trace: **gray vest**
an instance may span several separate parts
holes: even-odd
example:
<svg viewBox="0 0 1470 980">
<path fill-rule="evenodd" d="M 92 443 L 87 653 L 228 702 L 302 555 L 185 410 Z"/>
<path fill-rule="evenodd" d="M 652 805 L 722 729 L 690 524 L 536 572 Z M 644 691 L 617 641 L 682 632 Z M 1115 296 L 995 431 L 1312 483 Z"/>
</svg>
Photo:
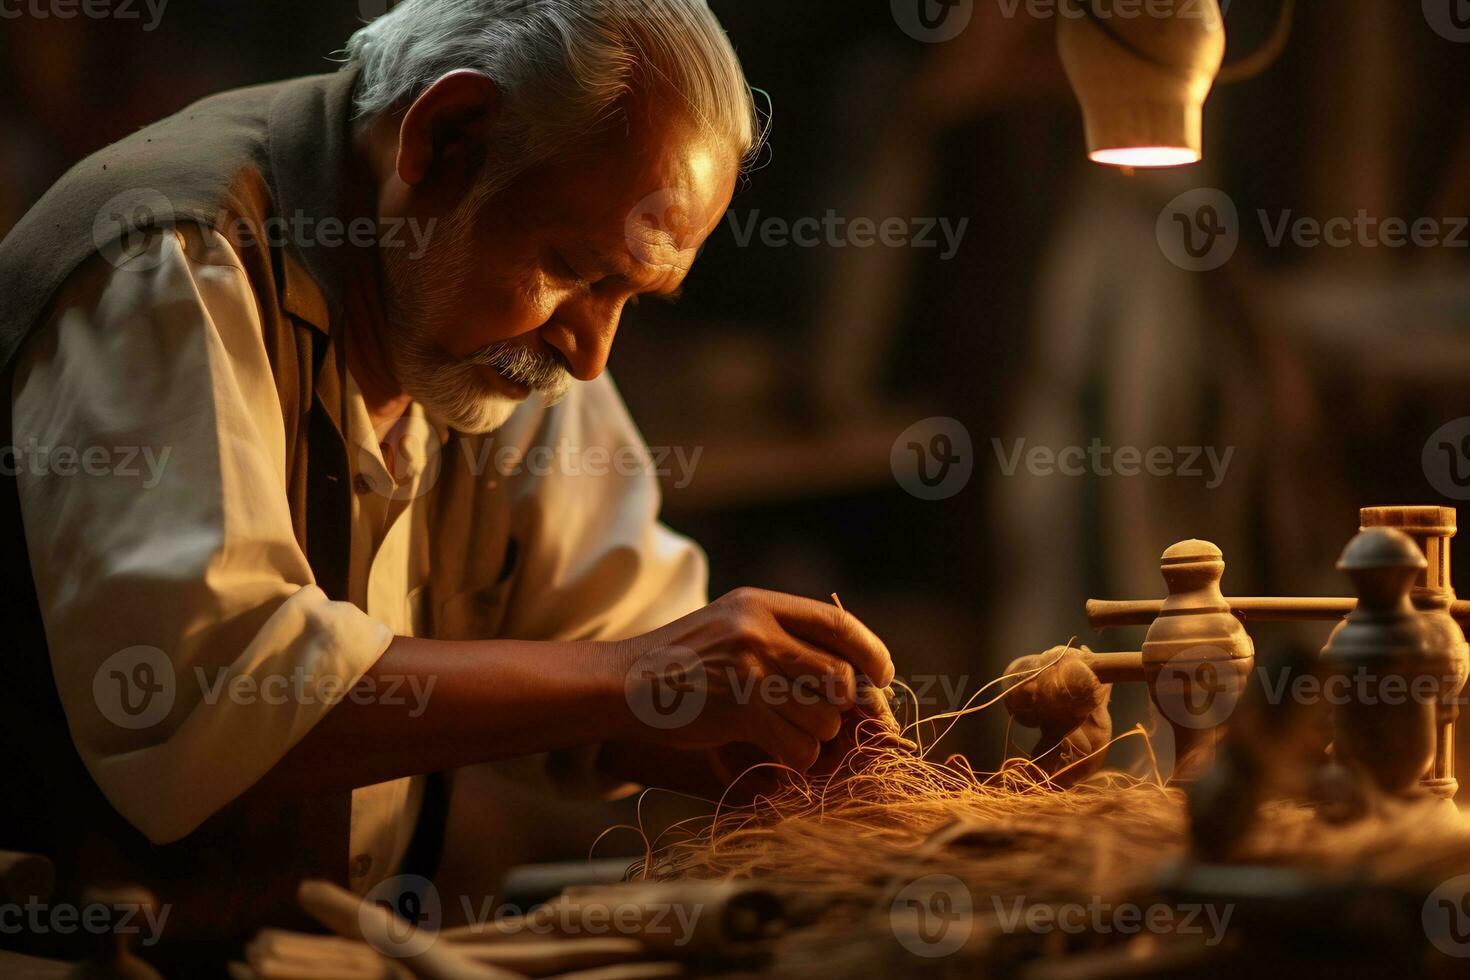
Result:
<svg viewBox="0 0 1470 980">
<path fill-rule="evenodd" d="M 300 925 L 293 890 L 304 876 L 347 881 L 350 792 L 280 803 L 244 796 L 179 843 L 154 846 L 113 810 L 90 777 L 71 740 L 56 690 L 26 550 L 14 477 L 0 478 L 0 610 L 12 643 L 0 656 L 0 732 L 5 742 L 0 774 L 0 849 L 41 852 L 58 863 L 59 901 L 74 900 L 88 883 L 141 882 L 172 907 L 164 942 L 176 956 L 239 954 L 238 942 L 264 924 Z M 55 292 L 79 266 L 149 228 L 189 221 L 221 228 L 228 221 L 266 229 L 271 218 L 339 218 L 349 152 L 351 96 L 357 73 L 351 71 L 219 94 L 133 135 L 80 162 L 47 193 L 0 245 L 0 441 L 23 445 L 27 434 L 11 430 L 14 355 L 48 315 Z M 345 598 L 351 510 L 345 441 L 314 395 L 321 372 L 346 370 L 324 356 L 339 325 L 346 249 L 233 238 L 258 304 L 267 352 L 280 396 L 288 453 L 287 493 L 295 531 L 319 584 L 333 599 Z"/>
</svg>

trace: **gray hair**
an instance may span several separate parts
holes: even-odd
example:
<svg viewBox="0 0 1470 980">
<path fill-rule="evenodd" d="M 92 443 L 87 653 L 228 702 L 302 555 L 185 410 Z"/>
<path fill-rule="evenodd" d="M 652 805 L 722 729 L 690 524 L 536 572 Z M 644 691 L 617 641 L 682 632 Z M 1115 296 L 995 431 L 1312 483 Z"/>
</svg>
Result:
<svg viewBox="0 0 1470 980">
<path fill-rule="evenodd" d="M 404 0 L 354 34 L 345 46 L 348 63 L 362 66 L 354 105 L 359 116 L 373 115 L 405 105 L 443 75 L 458 69 L 477 69 L 497 83 L 503 102 L 495 153 L 501 166 L 519 170 L 549 160 L 592 135 L 624 120 L 626 97 L 641 89 L 660 88 L 681 102 L 696 120 L 733 145 L 744 166 L 751 165 L 764 143 L 764 129 L 738 57 L 706 0 Z"/>
</svg>

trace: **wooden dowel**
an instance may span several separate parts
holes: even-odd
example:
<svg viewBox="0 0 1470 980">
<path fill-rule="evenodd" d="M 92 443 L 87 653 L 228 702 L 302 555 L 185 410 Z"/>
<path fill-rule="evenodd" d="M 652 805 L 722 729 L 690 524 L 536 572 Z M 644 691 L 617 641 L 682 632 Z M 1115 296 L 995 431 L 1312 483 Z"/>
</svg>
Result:
<svg viewBox="0 0 1470 980">
<path fill-rule="evenodd" d="M 365 904 L 358 896 L 330 882 L 308 879 L 299 886 L 297 895 L 300 906 L 321 923 L 342 937 L 363 940 L 379 950 L 396 950 L 402 941 L 394 939 L 394 933 L 409 927 L 386 909 Z M 478 963 L 464 956 L 450 944 L 431 942 L 423 951 L 401 956 L 399 962 L 421 980 L 518 980 L 522 975 L 490 964 Z"/>
<path fill-rule="evenodd" d="M 665 980 L 687 976 L 687 970 L 682 964 L 675 962 L 633 963 L 562 974 L 553 980 Z"/>
<path fill-rule="evenodd" d="M 1355 608 L 1356 599 L 1337 597 L 1227 597 L 1233 613 L 1243 621 L 1333 621 L 1344 617 Z M 1086 602 L 1086 611 L 1090 625 L 1099 630 L 1113 627 L 1148 625 L 1158 616 L 1163 604 L 1162 599 L 1113 601 L 1091 599 Z M 1470 626 L 1470 600 L 1458 599 L 1451 604 L 1450 613 L 1463 626 Z"/>
<path fill-rule="evenodd" d="M 1101 653 L 1085 652 L 1080 654 L 1083 663 L 1089 667 L 1102 683 L 1106 684 L 1144 680 L 1142 652 L 1127 652 Z"/>
<path fill-rule="evenodd" d="M 455 948 L 465 957 L 476 962 L 537 977 L 647 960 L 650 952 L 636 938 L 614 937 L 565 938 L 555 941 L 477 943 L 460 943 Z"/>
</svg>

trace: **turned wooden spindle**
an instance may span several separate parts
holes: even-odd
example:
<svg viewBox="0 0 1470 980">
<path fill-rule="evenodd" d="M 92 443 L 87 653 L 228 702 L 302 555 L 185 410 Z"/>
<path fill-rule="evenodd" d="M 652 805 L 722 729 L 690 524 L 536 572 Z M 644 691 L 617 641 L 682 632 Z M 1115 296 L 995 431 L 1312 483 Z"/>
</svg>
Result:
<svg viewBox="0 0 1470 980">
<path fill-rule="evenodd" d="M 1430 626 L 1414 608 L 1409 591 L 1428 563 L 1411 538 L 1390 528 L 1371 528 L 1358 534 L 1346 547 L 1337 566 L 1351 578 L 1360 601 L 1321 654 L 1329 674 L 1347 678 L 1348 697 L 1333 707 L 1334 753 L 1338 760 L 1364 777 L 1383 797 L 1411 797 L 1426 792 L 1420 780 L 1433 762 L 1436 746 L 1437 698 L 1414 696 L 1426 679 L 1436 679 L 1446 666 L 1430 646 Z"/>
<path fill-rule="evenodd" d="M 1393 528 L 1409 536 L 1427 562 L 1409 591 L 1413 607 L 1419 611 L 1426 627 L 1431 657 L 1443 665 L 1438 675 L 1440 683 L 1436 721 L 1436 743 L 1433 763 L 1422 779 L 1427 789 L 1443 799 L 1453 799 L 1460 788 L 1455 773 L 1455 731 L 1459 710 L 1459 698 L 1470 669 L 1470 649 L 1463 630 L 1450 612 L 1457 601 L 1451 579 L 1450 542 L 1457 531 L 1457 514 L 1454 508 L 1432 506 L 1363 508 L 1360 515 L 1360 532 L 1378 528 Z"/>
<path fill-rule="evenodd" d="M 1177 543 L 1162 554 L 1160 569 L 1169 597 L 1159 602 L 1141 651 L 1109 653 L 1067 649 L 1063 663 L 1058 650 L 1017 660 L 1006 672 L 1018 675 L 1056 660 L 1052 675 L 1016 685 L 1006 697 L 1007 708 L 1020 723 L 1043 728 L 1043 744 L 1057 744 L 1095 708 L 1083 695 L 1090 689 L 1077 678 L 1062 676 L 1062 667 L 1085 666 L 1098 683 L 1146 682 L 1153 702 L 1174 733 L 1175 751 L 1174 782 L 1188 783 L 1210 766 L 1225 723 L 1241 693 L 1253 664 L 1254 644 L 1219 589 L 1225 566 L 1220 548 L 1207 541 L 1190 540 Z"/>
<path fill-rule="evenodd" d="M 1223 731 L 1223 724 L 1233 708 L 1254 661 L 1253 642 L 1231 610 L 1219 587 L 1225 567 L 1221 550 L 1211 542 L 1190 539 L 1171 546 L 1161 556 L 1161 570 L 1168 592 L 1158 617 L 1150 626 L 1141 650 L 1144 673 L 1154 702 L 1170 725 L 1175 737 L 1174 782 L 1191 782 L 1213 762 L 1215 749 Z"/>
</svg>

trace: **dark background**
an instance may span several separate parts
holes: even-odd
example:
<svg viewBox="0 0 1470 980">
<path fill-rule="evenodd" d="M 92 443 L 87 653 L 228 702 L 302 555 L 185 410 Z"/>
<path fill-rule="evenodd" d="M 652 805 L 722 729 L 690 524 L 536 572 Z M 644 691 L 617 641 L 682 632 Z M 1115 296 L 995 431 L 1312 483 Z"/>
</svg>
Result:
<svg viewBox="0 0 1470 980">
<path fill-rule="evenodd" d="M 1216 89 L 1206 110 L 1206 162 L 1180 171 L 1122 173 L 1086 161 L 1080 114 L 1054 50 L 1052 21 L 1000 16 L 1000 0 L 976 0 L 973 22 L 957 40 L 927 45 L 904 34 L 884 0 L 713 0 L 749 71 L 773 104 L 771 147 L 732 205 L 736 216 L 970 219 L 961 250 L 946 262 L 935 249 L 740 247 L 727 224 L 716 231 L 677 309 L 631 311 L 620 335 L 612 369 L 651 445 L 703 450 L 693 482 L 666 492 L 669 522 L 702 540 L 712 557 L 714 594 L 745 583 L 821 596 L 833 592 L 888 639 L 904 678 L 973 691 L 1015 657 L 1076 638 L 1102 649 L 1135 649 L 1141 634 L 1093 635 L 1081 613 L 1087 596 L 1161 596 L 1157 555 L 1175 539 L 1207 537 L 1225 548 L 1229 592 L 1336 594 L 1346 585 L 1331 568 L 1363 504 L 1459 502 L 1438 492 L 1421 461 L 1431 432 L 1470 413 L 1464 380 L 1470 365 L 1470 231 L 1459 248 L 1272 247 L 1257 216 L 1448 218 L 1470 214 L 1470 46 L 1436 34 L 1418 1 L 1303 0 L 1285 56 L 1254 79 Z M 110 141 L 219 89 L 333 69 L 329 58 L 360 21 L 357 0 L 172 0 L 153 32 L 139 19 L 0 18 L 0 234 L 71 164 Z M 1025 438 L 1028 445 L 1207 446 L 1235 451 L 1220 487 L 1186 476 L 1006 476 L 993 445 Z M 1219 187 L 1238 205 L 1242 229 L 1237 256 L 1218 271 L 1194 274 L 1171 265 L 1154 232 L 1162 208 L 1194 187 Z M 973 478 L 948 500 L 925 501 L 905 491 L 890 466 L 890 449 L 905 427 L 934 415 L 956 419 L 972 439 Z M 1231 63 L 1262 44 L 1276 18 L 1280 0 L 1235 0 L 1227 18 Z M 947 744 L 982 768 L 999 763 L 1004 717 L 996 707 L 958 725 Z M 600 810 L 583 812 L 569 829 L 536 820 L 540 855 L 585 853 L 587 830 L 608 823 Z M 1119 729 L 1148 714 L 1141 692 L 1119 692 Z M 924 713 L 957 707 L 937 695 Z"/>
</svg>

